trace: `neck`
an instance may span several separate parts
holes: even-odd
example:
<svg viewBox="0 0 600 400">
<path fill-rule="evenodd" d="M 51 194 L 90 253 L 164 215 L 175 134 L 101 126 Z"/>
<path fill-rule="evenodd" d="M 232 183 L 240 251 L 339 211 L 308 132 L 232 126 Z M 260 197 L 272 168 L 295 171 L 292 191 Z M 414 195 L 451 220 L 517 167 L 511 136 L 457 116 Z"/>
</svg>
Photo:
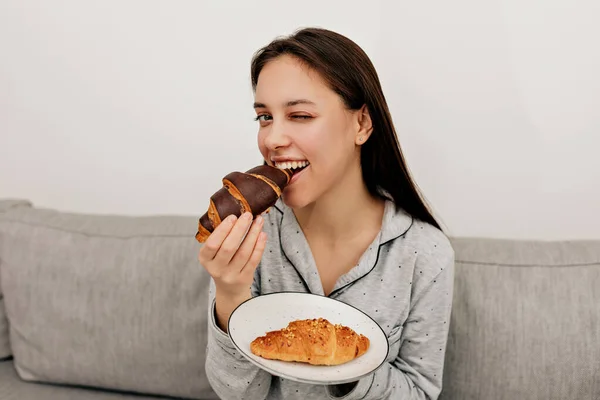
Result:
<svg viewBox="0 0 600 400">
<path fill-rule="evenodd" d="M 301 209 L 295 209 L 294 212 L 299 224 L 307 236 L 312 236 L 331 243 L 350 240 L 365 233 L 380 229 L 384 210 L 384 201 L 371 195 L 363 182 L 359 167 L 357 173 L 348 174 L 346 180 L 339 183 L 313 203 Z"/>
</svg>

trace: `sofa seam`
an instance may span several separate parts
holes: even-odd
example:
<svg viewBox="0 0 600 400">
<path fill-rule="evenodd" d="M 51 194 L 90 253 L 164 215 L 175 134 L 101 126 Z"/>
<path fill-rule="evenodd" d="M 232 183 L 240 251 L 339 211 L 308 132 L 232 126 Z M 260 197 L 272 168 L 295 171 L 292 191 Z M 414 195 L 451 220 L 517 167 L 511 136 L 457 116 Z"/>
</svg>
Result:
<svg viewBox="0 0 600 400">
<path fill-rule="evenodd" d="M 463 264 L 478 265 L 500 266 L 507 267 L 575 267 L 596 266 L 600 266 L 600 260 L 586 263 L 572 263 L 550 264 L 524 264 L 512 263 L 494 262 L 476 261 L 458 260 L 458 259 L 454 262 Z"/>
<path fill-rule="evenodd" d="M 69 233 L 78 234 L 89 237 L 97 237 L 121 239 L 129 239 L 139 237 L 146 237 L 159 238 L 163 237 L 178 238 L 187 238 L 190 236 L 183 234 L 162 234 L 158 235 L 150 234 L 136 234 L 120 236 L 107 234 L 93 233 L 78 230 L 68 229 L 46 224 L 40 224 L 27 222 L 3 217 L 0 221 L 4 221 L 36 227 L 46 228 Z M 455 263 L 486 265 L 514 267 L 570 267 L 593 266 L 600 265 L 600 260 L 586 263 L 579 263 L 543 264 L 530 264 L 508 263 L 499 262 L 473 261 L 456 259 Z"/>
<path fill-rule="evenodd" d="M 182 234 L 162 234 L 158 235 L 141 233 L 139 234 L 126 235 L 120 236 L 108 234 L 94 233 L 87 232 L 79 230 L 68 229 L 46 224 L 40 224 L 27 222 L 5 218 L 1 218 L 0 222 L 4 221 L 35 227 L 45 228 L 58 231 L 70 233 L 77 234 L 90 237 L 99 237 L 121 239 L 129 239 L 139 237 L 145 237 L 160 238 L 164 237 L 187 238 L 191 236 Z M 193 238 L 193 234 L 191 237 Z"/>
</svg>

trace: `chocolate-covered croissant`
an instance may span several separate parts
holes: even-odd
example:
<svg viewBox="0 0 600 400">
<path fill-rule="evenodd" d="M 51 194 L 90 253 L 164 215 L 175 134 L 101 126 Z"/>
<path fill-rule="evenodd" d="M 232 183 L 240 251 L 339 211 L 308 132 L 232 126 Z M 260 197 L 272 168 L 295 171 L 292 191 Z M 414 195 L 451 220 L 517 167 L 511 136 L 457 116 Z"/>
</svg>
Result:
<svg viewBox="0 0 600 400">
<path fill-rule="evenodd" d="M 244 172 L 231 172 L 222 179 L 223 187 L 211 196 L 208 211 L 199 219 L 198 230 L 195 236 L 198 242 L 203 243 L 220 223 L 223 219 L 232 214 L 238 217 L 248 210 L 255 217 L 267 211 L 273 206 L 292 177 L 292 171 L 288 169 L 281 169 L 266 165 L 261 165 Z"/>
</svg>

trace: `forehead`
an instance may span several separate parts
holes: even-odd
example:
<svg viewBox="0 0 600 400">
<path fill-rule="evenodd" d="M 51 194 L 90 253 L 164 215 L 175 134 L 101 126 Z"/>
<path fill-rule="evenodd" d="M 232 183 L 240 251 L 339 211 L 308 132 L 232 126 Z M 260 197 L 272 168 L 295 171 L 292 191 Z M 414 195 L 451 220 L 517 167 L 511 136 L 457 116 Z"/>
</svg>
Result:
<svg viewBox="0 0 600 400">
<path fill-rule="evenodd" d="M 330 99 L 334 93 L 329 88 L 319 74 L 304 63 L 292 56 L 284 55 L 268 62 L 262 69 L 258 79 L 255 95 L 257 101 L 266 103 L 287 101 L 299 98 L 305 98 L 315 102 L 320 100 L 323 101 Z"/>
</svg>

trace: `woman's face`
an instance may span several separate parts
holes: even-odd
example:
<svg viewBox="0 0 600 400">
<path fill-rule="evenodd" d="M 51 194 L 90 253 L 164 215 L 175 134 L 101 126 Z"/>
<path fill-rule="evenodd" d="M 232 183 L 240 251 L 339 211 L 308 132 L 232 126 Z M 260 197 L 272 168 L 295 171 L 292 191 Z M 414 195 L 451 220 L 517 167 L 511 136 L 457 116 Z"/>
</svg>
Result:
<svg viewBox="0 0 600 400">
<path fill-rule="evenodd" d="M 293 208 L 305 207 L 346 179 L 347 171 L 359 170 L 359 145 L 367 138 L 358 139 L 361 132 L 360 113 L 347 110 L 340 97 L 329 88 L 317 73 L 291 56 L 280 56 L 266 64 L 260 73 L 255 93 L 255 109 L 259 123 L 258 143 L 260 151 L 268 164 L 283 168 L 294 167 L 295 173 L 283 194 L 283 199 L 287 205 Z"/>
</svg>

